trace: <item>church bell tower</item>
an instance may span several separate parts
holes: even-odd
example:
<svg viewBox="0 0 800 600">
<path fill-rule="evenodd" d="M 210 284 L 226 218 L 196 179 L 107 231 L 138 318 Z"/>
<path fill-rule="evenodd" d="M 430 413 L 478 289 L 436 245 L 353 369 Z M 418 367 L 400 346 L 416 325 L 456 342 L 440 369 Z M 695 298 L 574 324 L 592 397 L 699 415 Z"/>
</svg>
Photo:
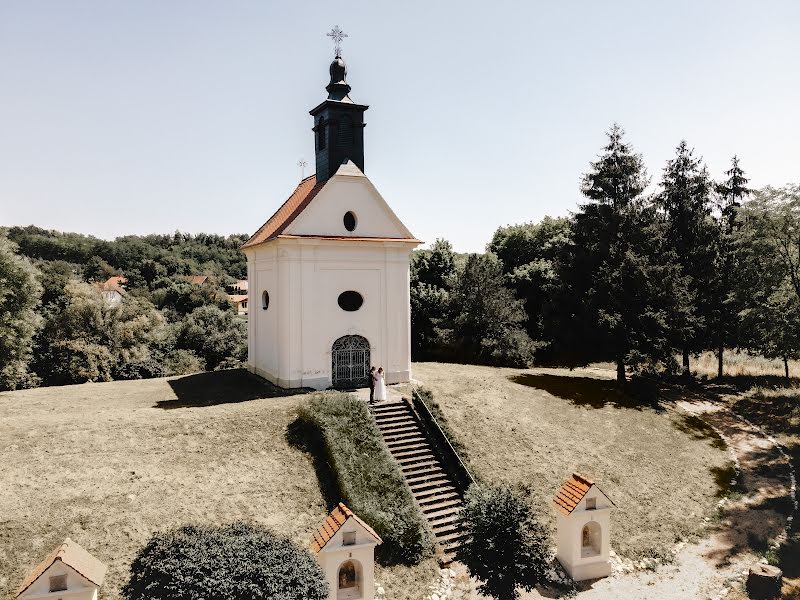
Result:
<svg viewBox="0 0 800 600">
<path fill-rule="evenodd" d="M 347 69 L 337 43 L 336 55 L 329 68 L 330 82 L 326 87 L 328 98 L 309 112 L 314 118 L 314 125 L 316 164 L 316 182 L 321 183 L 332 177 L 343 163 L 351 161 L 364 173 L 364 113 L 369 106 L 354 103 L 349 96 L 351 88 L 346 81 Z"/>
</svg>

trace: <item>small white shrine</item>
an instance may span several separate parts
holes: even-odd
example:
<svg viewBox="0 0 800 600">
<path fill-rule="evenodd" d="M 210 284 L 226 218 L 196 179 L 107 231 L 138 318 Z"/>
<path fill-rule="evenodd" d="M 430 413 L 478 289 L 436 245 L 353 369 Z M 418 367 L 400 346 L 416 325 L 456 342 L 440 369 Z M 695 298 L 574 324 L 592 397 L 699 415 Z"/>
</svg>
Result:
<svg viewBox="0 0 800 600">
<path fill-rule="evenodd" d="M 557 559 L 572 578 L 577 581 L 600 578 L 611 574 L 610 551 L 610 514 L 615 505 L 596 485 L 593 481 L 577 473 L 573 473 L 571 477 L 564 482 L 553 500 L 557 515 Z"/>
<path fill-rule="evenodd" d="M 101 562 L 73 541 L 68 538 L 52 552 L 25 578 L 14 598 L 23 599 L 86 600 L 97 600 L 99 589 L 104 579 L 107 567 Z"/>
<path fill-rule="evenodd" d="M 313 535 L 311 548 L 325 575 L 329 588 L 329 600 L 374 600 L 374 548 L 383 542 L 375 531 L 350 511 L 344 504 L 340 503 L 331 513 L 322 525 Z"/>
</svg>

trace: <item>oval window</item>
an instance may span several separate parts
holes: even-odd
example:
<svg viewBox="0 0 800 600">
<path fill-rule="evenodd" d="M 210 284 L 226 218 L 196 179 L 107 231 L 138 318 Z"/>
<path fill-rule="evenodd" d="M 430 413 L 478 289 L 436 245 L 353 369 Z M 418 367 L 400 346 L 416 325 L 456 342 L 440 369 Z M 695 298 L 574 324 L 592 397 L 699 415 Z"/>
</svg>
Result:
<svg viewBox="0 0 800 600">
<path fill-rule="evenodd" d="M 346 230 L 352 232 L 356 227 L 357 221 L 355 215 L 351 210 L 345 213 L 343 219 L 343 223 Z"/>
<path fill-rule="evenodd" d="M 338 298 L 338 305 L 344 310 L 350 312 L 356 311 L 363 305 L 363 298 L 360 293 L 350 290 L 352 291 L 346 291 L 340 294 Z"/>
<path fill-rule="evenodd" d="M 269 296 L 268 291 L 264 290 L 262 294 L 262 308 L 263 310 L 267 310 L 269 306 L 269 302 L 270 300 Z"/>
</svg>

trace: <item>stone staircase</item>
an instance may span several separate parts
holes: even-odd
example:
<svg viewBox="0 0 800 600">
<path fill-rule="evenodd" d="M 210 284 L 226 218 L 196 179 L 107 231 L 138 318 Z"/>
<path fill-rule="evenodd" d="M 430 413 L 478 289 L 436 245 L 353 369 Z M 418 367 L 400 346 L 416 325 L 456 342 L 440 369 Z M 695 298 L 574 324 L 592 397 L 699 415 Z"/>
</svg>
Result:
<svg viewBox="0 0 800 600">
<path fill-rule="evenodd" d="M 414 412 L 403 399 L 393 399 L 376 404 L 371 407 L 377 425 L 390 452 L 399 465 L 412 494 L 433 531 L 439 554 L 439 561 L 445 567 L 454 560 L 454 553 L 463 536 L 458 527 L 458 515 L 463 505 L 463 499 L 456 483 L 447 471 Z"/>
</svg>

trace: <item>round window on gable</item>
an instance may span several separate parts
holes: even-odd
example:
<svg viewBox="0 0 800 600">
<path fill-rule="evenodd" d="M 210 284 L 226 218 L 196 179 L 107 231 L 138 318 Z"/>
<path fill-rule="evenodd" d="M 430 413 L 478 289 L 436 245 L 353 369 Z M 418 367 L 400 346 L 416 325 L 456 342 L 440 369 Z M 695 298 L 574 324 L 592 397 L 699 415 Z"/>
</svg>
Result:
<svg viewBox="0 0 800 600">
<path fill-rule="evenodd" d="M 262 308 L 263 310 L 267 310 L 269 306 L 269 302 L 270 300 L 268 291 L 264 290 L 262 293 Z"/>
<path fill-rule="evenodd" d="M 359 310 L 362 305 L 364 300 L 362 295 L 355 291 L 349 290 L 351 291 L 346 291 L 340 294 L 338 298 L 338 304 L 344 311 L 353 312 Z"/>
<path fill-rule="evenodd" d="M 345 213 L 343 219 L 343 223 L 346 230 L 351 232 L 355 229 L 357 224 L 357 220 L 355 215 L 351 210 Z"/>
</svg>

